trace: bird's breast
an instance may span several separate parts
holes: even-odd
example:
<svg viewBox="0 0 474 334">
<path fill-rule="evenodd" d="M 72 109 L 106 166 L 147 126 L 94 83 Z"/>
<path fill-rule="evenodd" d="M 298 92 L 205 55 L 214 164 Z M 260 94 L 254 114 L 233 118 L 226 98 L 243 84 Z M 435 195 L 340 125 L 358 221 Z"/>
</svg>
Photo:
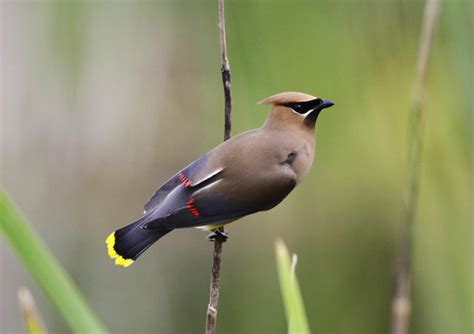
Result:
<svg viewBox="0 0 474 334">
<path fill-rule="evenodd" d="M 213 189 L 241 203 L 245 206 L 255 206 L 264 210 L 271 208 L 283 200 L 308 172 L 311 167 L 314 155 L 314 143 L 299 134 L 254 130 L 235 137 L 217 147 L 209 156 L 213 166 L 223 167 L 222 181 L 216 184 Z"/>
<path fill-rule="evenodd" d="M 293 153 L 295 156 L 291 164 L 291 167 L 294 171 L 296 175 L 296 179 L 297 183 L 300 183 L 304 177 L 308 174 L 312 166 L 314 158 L 314 147 L 311 147 L 309 143 L 304 143 L 300 148 Z"/>
</svg>

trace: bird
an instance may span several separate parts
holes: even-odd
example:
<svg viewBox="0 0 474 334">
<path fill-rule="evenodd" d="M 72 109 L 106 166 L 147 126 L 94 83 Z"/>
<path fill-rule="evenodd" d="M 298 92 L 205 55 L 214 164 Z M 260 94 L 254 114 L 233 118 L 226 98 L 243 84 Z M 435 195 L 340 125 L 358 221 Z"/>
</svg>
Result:
<svg viewBox="0 0 474 334">
<path fill-rule="evenodd" d="M 272 106 L 263 125 L 259 128 L 244 132 L 225 141 L 197 159 L 161 185 L 144 206 L 144 215 L 136 221 L 111 233 L 106 239 L 108 253 L 117 265 L 128 267 L 157 240 L 176 229 L 195 227 L 211 231 L 210 239 L 221 238 L 226 241 L 227 233 L 220 228 L 227 224 L 250 214 L 271 209 L 280 203 L 302 180 L 308 174 L 313 163 L 316 143 L 315 128 L 316 122 L 321 111 L 334 105 L 333 101 L 298 92 L 284 92 L 269 97 L 258 103 Z"/>
</svg>

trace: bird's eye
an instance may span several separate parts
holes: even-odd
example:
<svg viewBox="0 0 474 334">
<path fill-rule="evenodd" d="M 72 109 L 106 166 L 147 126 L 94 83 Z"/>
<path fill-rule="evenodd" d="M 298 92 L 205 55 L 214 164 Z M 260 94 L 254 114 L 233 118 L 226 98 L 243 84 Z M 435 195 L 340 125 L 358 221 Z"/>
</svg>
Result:
<svg viewBox="0 0 474 334">
<path fill-rule="evenodd" d="M 307 107 L 305 103 L 303 103 L 291 102 L 284 105 L 292 109 L 296 112 L 298 113 L 302 113 L 306 112 Z"/>
</svg>

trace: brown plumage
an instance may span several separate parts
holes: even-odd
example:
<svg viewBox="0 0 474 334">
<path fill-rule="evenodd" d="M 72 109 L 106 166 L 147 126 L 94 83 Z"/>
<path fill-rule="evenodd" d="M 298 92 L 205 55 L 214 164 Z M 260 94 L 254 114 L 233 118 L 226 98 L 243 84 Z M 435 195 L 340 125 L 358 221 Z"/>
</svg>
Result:
<svg viewBox="0 0 474 334">
<path fill-rule="evenodd" d="M 162 185 L 145 206 L 145 215 L 137 221 L 111 234 L 107 240 L 109 255 L 116 259 L 117 264 L 128 266 L 145 250 L 157 240 L 174 229 L 190 227 L 205 227 L 211 230 L 249 214 L 270 209 L 280 203 L 308 173 L 313 163 L 315 144 L 314 128 L 319 113 L 322 109 L 332 106 L 333 102 L 302 93 L 288 92 L 272 96 L 259 103 L 273 105 L 262 127 L 242 133 L 221 144 L 185 168 Z"/>
</svg>

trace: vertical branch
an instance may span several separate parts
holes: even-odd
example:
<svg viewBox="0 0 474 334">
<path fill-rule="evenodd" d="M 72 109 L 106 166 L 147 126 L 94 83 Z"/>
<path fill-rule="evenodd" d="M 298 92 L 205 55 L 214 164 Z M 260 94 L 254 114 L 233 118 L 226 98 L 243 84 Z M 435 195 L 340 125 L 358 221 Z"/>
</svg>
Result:
<svg viewBox="0 0 474 334">
<path fill-rule="evenodd" d="M 231 134 L 231 117 L 232 105 L 231 82 L 231 75 L 229 62 L 227 54 L 226 34 L 225 29 L 224 0 L 218 0 L 219 8 L 219 28 L 220 36 L 221 58 L 221 71 L 224 91 L 225 103 L 224 137 L 224 141 L 230 138 Z"/>
<path fill-rule="evenodd" d="M 217 309 L 219 299 L 220 285 L 220 268 L 221 256 L 223 240 L 216 238 L 214 241 L 213 264 L 211 274 L 211 279 L 209 301 L 207 312 L 206 330 L 206 334 L 216 334 Z"/>
<path fill-rule="evenodd" d="M 231 75 L 229 62 L 227 54 L 227 49 L 225 27 L 224 0 L 218 0 L 219 23 L 221 58 L 221 71 L 223 83 L 225 101 L 224 118 L 224 141 L 230 138 L 231 134 L 231 113 L 232 107 L 231 84 Z M 208 334 L 212 334 L 216 333 L 217 310 L 219 300 L 220 284 L 220 269 L 222 246 L 225 239 L 218 234 L 214 241 L 213 263 L 212 267 L 210 289 L 209 302 L 207 310 L 206 333 Z M 220 233 L 224 232 L 223 228 L 219 228 Z"/>
<path fill-rule="evenodd" d="M 404 334 L 408 333 L 409 329 L 411 306 L 411 270 L 413 235 L 413 228 L 417 206 L 419 187 L 421 155 L 423 140 L 424 117 L 423 106 L 423 101 L 429 60 L 434 30 L 438 19 L 441 0 L 427 0 L 425 6 L 422 32 L 420 40 L 420 46 L 412 98 L 412 122 L 410 132 L 410 147 L 408 171 L 408 176 L 406 188 L 405 207 L 405 223 L 400 246 L 397 257 L 395 283 L 394 295 L 392 301 L 392 307 L 391 334 Z"/>
</svg>

